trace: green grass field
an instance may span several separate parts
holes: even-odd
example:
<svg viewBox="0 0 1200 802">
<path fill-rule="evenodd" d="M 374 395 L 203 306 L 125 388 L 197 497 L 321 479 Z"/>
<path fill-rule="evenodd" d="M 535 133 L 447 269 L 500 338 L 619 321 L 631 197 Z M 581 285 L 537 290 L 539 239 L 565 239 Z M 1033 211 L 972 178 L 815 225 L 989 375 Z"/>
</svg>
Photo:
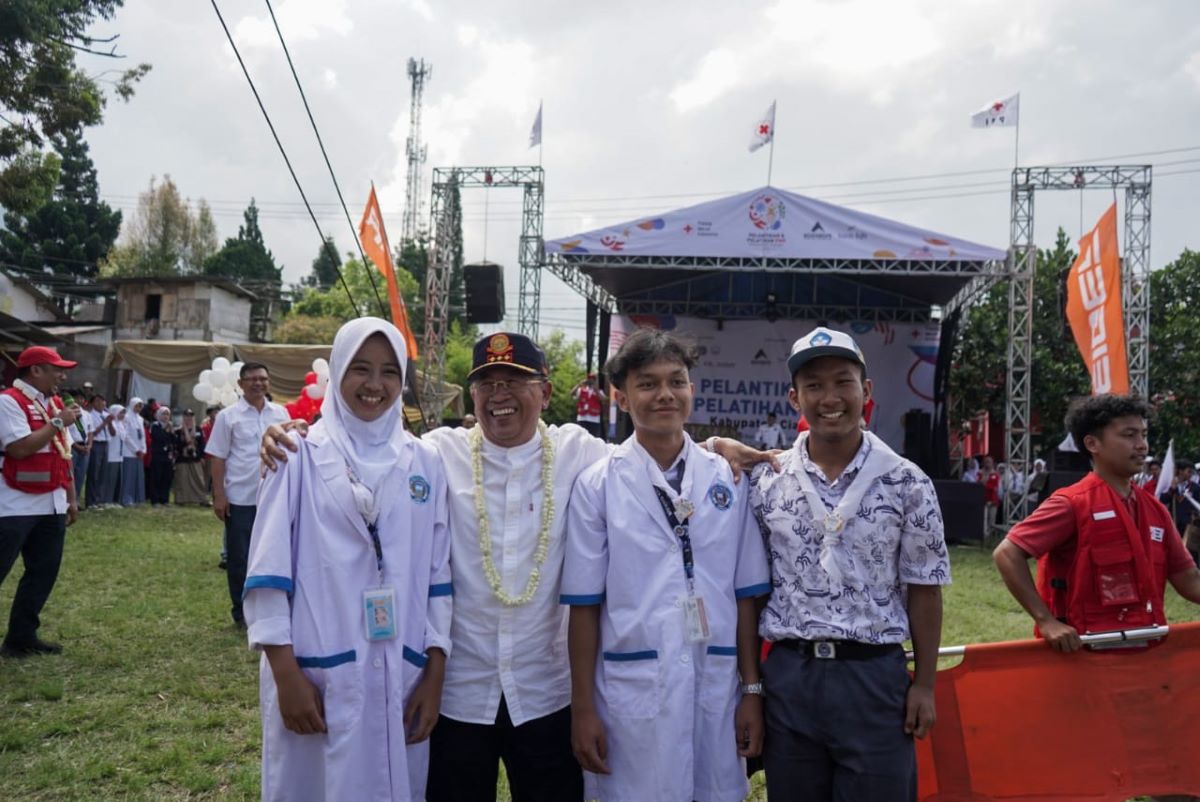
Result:
<svg viewBox="0 0 1200 802">
<path fill-rule="evenodd" d="M 208 509 L 146 509 L 89 512 L 68 532 L 66 554 L 58 584 L 44 614 L 43 637 L 64 643 L 63 656 L 0 661 L 0 797 L 9 800 L 97 800 L 258 799 L 260 737 L 257 700 L 257 659 L 229 619 L 225 575 L 217 566 L 221 526 Z M 984 550 L 958 546 L 952 550 L 954 583 L 946 592 L 944 645 L 1027 638 L 1030 624 L 1007 595 Z M 1168 592 L 1168 613 L 1172 621 L 1196 620 L 1198 610 Z M 19 564 L 0 589 L 0 614 L 6 617 L 20 569 Z M 757 784 L 751 799 L 766 800 Z M 497 799 L 509 799 L 502 787 Z"/>
</svg>

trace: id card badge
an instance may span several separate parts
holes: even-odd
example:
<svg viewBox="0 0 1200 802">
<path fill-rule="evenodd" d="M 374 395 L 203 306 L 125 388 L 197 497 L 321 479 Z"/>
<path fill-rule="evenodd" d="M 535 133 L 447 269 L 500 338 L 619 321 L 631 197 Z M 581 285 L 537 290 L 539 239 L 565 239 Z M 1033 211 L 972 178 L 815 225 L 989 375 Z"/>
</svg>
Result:
<svg viewBox="0 0 1200 802">
<path fill-rule="evenodd" d="M 687 634 L 689 642 L 694 643 L 707 642 L 710 638 L 710 629 L 703 598 L 689 595 L 684 600 L 683 610 L 684 609 Z"/>
<path fill-rule="evenodd" d="M 397 637 L 397 627 L 395 617 L 395 590 L 389 586 L 369 589 L 363 592 L 365 634 L 368 641 L 390 640 Z"/>
</svg>

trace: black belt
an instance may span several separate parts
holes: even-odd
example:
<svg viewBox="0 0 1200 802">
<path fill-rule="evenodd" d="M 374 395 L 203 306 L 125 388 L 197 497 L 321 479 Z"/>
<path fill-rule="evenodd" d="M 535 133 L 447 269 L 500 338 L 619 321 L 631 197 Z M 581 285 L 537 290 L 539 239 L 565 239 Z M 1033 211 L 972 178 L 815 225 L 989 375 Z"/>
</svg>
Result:
<svg viewBox="0 0 1200 802">
<path fill-rule="evenodd" d="M 870 659 L 902 651 L 902 644 L 870 644 L 861 642 L 840 640 L 828 640 L 814 641 L 795 639 L 788 639 L 775 642 L 774 646 L 797 651 L 806 656 L 821 659 L 836 659 L 859 660 Z"/>
</svg>

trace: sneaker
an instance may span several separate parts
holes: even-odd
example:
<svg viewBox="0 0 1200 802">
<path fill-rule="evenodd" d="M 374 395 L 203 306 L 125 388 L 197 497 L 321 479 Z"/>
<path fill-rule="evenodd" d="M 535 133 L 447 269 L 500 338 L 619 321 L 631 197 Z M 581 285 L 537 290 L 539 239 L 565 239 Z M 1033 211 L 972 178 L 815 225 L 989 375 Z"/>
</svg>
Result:
<svg viewBox="0 0 1200 802">
<path fill-rule="evenodd" d="M 32 641 L 21 644 L 12 644 L 7 641 L 0 645 L 0 657 L 11 658 L 21 658 L 33 655 L 44 654 L 59 654 L 63 651 L 60 644 L 43 641 L 36 638 Z"/>
<path fill-rule="evenodd" d="M 227 562 L 225 558 L 221 558 L 219 561 L 218 568 L 222 570 L 227 570 Z"/>
</svg>

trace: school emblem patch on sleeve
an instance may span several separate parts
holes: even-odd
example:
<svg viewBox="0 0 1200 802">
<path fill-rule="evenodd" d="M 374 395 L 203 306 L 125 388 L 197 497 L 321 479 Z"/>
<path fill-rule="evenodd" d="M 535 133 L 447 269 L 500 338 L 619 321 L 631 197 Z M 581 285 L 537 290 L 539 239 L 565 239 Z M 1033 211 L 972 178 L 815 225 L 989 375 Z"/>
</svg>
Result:
<svg viewBox="0 0 1200 802">
<path fill-rule="evenodd" d="M 409 477 L 409 485 L 410 495 L 413 501 L 420 504 L 426 503 L 430 495 L 430 486 L 427 480 L 423 476 L 417 475 Z"/>
<path fill-rule="evenodd" d="M 716 482 L 710 487 L 708 492 L 708 496 L 710 500 L 716 508 L 723 511 L 728 509 L 732 503 L 733 495 L 733 491 L 727 486 L 720 482 Z"/>
</svg>

